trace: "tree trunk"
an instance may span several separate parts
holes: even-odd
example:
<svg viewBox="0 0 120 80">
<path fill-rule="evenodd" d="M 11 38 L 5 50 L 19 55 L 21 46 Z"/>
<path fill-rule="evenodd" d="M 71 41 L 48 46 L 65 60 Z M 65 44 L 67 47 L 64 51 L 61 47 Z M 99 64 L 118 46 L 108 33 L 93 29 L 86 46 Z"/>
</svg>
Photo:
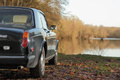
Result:
<svg viewBox="0 0 120 80">
<path fill-rule="evenodd" d="M 4 6 L 6 6 L 6 0 L 4 0 Z"/>
<path fill-rule="evenodd" d="M 12 0 L 12 6 L 14 6 L 14 0 Z"/>
<path fill-rule="evenodd" d="M 17 6 L 19 6 L 20 1 L 18 0 L 17 1 Z"/>
<path fill-rule="evenodd" d="M 21 0 L 21 2 L 20 6 L 23 6 L 23 0 Z"/>
</svg>

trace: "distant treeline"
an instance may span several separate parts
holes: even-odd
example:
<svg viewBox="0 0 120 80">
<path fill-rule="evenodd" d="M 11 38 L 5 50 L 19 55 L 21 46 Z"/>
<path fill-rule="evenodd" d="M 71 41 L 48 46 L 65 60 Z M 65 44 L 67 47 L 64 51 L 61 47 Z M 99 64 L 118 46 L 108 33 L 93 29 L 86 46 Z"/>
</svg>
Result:
<svg viewBox="0 0 120 80">
<path fill-rule="evenodd" d="M 76 39 L 74 38 L 82 39 L 95 38 L 99 38 L 97 37 L 102 38 L 108 37 L 115 38 L 120 38 L 120 28 L 116 27 L 108 27 L 100 26 L 86 25 L 78 18 L 74 16 L 68 16 L 70 17 L 64 16 L 64 10 L 65 10 L 64 6 L 65 6 L 69 3 L 68 0 L 0 0 L 0 6 L 15 6 L 30 7 L 39 9 L 45 13 L 47 20 L 49 24 L 48 23 L 49 27 L 51 25 L 57 25 L 57 30 L 55 32 L 57 33 L 57 37 L 60 39 L 66 38 L 67 39 Z"/>
<path fill-rule="evenodd" d="M 97 38 L 120 38 L 120 27 L 109 27 L 105 26 L 107 27 L 101 25 L 99 26 L 95 26 L 87 24 L 87 25 L 85 24 L 78 18 L 74 16 L 69 16 L 71 17 L 63 17 L 61 20 L 61 26 L 60 24 L 57 31 L 58 37 L 59 38 L 61 39 L 66 38 L 68 39 L 73 38 L 71 39 L 75 38 L 80 39 Z"/>
</svg>

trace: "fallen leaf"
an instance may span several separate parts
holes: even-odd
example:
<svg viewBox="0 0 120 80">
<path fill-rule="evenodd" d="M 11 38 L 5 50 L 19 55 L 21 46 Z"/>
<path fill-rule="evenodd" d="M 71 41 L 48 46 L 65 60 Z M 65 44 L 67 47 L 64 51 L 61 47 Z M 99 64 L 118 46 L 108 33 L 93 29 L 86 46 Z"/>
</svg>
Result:
<svg viewBox="0 0 120 80">
<path fill-rule="evenodd" d="M 58 67 L 60 64 L 61 63 L 57 63 Z"/>
<path fill-rule="evenodd" d="M 71 72 L 69 73 L 72 75 L 75 73 Z"/>
<path fill-rule="evenodd" d="M 98 69 L 98 66 L 96 66 L 95 69 Z"/>
<path fill-rule="evenodd" d="M 69 64 L 70 68 L 72 65 L 73 64 Z"/>
<path fill-rule="evenodd" d="M 85 65 L 82 63 L 80 63 L 80 65 Z"/>
<path fill-rule="evenodd" d="M 109 71 L 113 73 L 115 71 L 113 70 Z"/>
</svg>

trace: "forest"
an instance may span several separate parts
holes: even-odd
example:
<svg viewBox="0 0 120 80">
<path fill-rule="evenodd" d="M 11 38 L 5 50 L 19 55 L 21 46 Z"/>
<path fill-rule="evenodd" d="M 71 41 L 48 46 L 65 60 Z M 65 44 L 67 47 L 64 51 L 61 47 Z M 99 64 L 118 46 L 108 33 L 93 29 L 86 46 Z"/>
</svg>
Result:
<svg viewBox="0 0 120 80">
<path fill-rule="evenodd" d="M 118 27 L 112 26 L 114 27 L 105 26 L 101 25 L 99 26 L 95 26 L 91 24 L 84 24 L 84 22 L 78 18 L 79 17 L 73 15 L 69 16 L 66 16 L 64 15 L 65 7 L 66 6 L 70 3 L 69 2 L 68 0 L 28 0 L 30 1 L 26 0 L 0 0 L 0 6 L 13 6 L 28 7 L 35 8 L 40 10 L 44 12 L 46 16 L 49 27 L 51 25 L 57 25 L 57 30 L 53 31 L 57 33 L 58 40 L 59 39 L 81 39 L 98 38 L 120 38 L 120 28 Z"/>
</svg>

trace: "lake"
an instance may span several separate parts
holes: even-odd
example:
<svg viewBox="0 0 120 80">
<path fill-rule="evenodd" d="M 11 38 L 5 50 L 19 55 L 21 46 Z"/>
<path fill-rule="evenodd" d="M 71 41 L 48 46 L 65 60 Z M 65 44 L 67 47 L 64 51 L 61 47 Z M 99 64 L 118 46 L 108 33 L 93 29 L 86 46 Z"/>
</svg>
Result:
<svg viewBox="0 0 120 80">
<path fill-rule="evenodd" d="M 88 40 L 76 40 L 78 39 L 70 40 L 59 40 L 59 45 L 58 52 L 61 53 L 68 55 L 71 55 L 84 54 L 97 55 L 109 57 L 120 57 L 120 38 L 104 38 L 102 42 L 102 40 L 99 39 L 101 38 L 92 38 Z"/>
</svg>

